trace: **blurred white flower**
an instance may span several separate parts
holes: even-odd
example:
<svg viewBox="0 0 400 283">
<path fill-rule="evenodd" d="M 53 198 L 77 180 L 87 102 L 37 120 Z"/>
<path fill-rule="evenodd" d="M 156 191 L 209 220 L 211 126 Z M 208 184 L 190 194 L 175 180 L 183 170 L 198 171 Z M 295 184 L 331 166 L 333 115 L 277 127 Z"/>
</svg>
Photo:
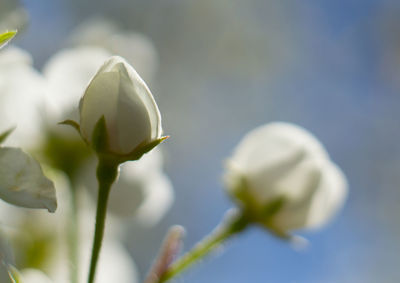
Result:
<svg viewBox="0 0 400 283">
<path fill-rule="evenodd" d="M 81 97 L 90 80 L 96 72 L 111 55 L 111 54 L 104 49 L 97 47 L 83 46 L 80 47 L 62 50 L 57 53 L 48 60 L 43 69 L 43 73 L 48 83 L 48 90 L 46 93 L 45 101 L 47 114 L 54 122 L 65 120 L 67 115 L 75 109 L 78 104 Z M 74 119 L 78 117 L 69 117 Z"/>
<path fill-rule="evenodd" d="M 123 246 L 118 241 L 114 240 L 104 239 L 102 246 L 102 252 L 99 259 L 96 279 L 96 283 L 108 283 L 112 282 L 125 283 L 133 283 L 138 282 L 138 273 L 132 258 Z M 84 282 L 87 278 L 89 267 L 92 244 L 89 233 L 85 233 L 89 236 L 84 239 L 80 239 L 79 254 L 79 267 L 78 282 Z M 71 263 L 68 262 L 68 258 L 65 257 L 58 261 L 58 268 L 54 269 L 51 276 L 56 283 L 70 283 L 69 274 L 69 268 Z"/>
<path fill-rule="evenodd" d="M 296 229 L 307 228 L 317 228 L 326 223 L 338 210 L 344 202 L 347 192 L 347 184 L 345 176 L 341 171 L 330 159 L 324 148 L 314 136 L 304 129 L 292 124 L 280 122 L 276 122 L 259 127 L 247 134 L 236 148 L 232 156 L 228 161 L 224 179 L 227 191 L 256 221 L 269 227 L 273 227 L 285 232 Z M 274 204 L 278 206 L 271 218 L 269 209 L 275 209 L 270 207 Z M 264 215 L 269 211 L 269 216 Z M 281 199 L 281 207 L 278 207 Z"/>
<path fill-rule="evenodd" d="M 168 177 L 163 171 L 162 167 L 163 163 L 163 156 L 161 151 L 157 148 L 143 156 L 140 160 L 128 162 L 121 165 L 119 179 L 114 183 L 109 196 L 108 207 L 108 211 L 113 218 L 111 222 L 122 228 L 126 226 L 126 219 L 133 216 L 141 225 L 148 226 L 152 226 L 158 223 L 171 206 L 174 199 L 174 194 L 171 182 Z M 93 158 L 82 171 L 81 181 L 88 190 L 93 198 L 96 198 L 98 193 L 97 182 L 94 169 L 96 162 Z"/>
<path fill-rule="evenodd" d="M 130 153 L 139 146 L 145 145 L 161 138 L 161 118 L 159 110 L 155 101 L 150 91 L 145 83 L 133 68 L 122 58 L 117 56 L 113 56 L 100 68 L 89 84 L 80 102 L 80 131 L 82 136 L 88 144 L 94 146 L 93 135 L 96 125 L 103 116 L 107 133 L 107 137 L 106 146 L 108 151 L 118 155 L 125 155 Z"/>
<path fill-rule="evenodd" d="M 114 55 L 118 55 L 125 58 L 129 63 L 133 65 L 138 72 L 147 81 L 152 80 L 156 71 L 158 68 L 158 54 L 151 40 L 142 34 L 130 31 L 121 31 L 117 25 L 110 21 L 100 18 L 94 18 L 77 27 L 71 36 L 71 42 L 75 45 L 87 45 L 98 46 L 106 49 Z"/>
<path fill-rule="evenodd" d="M 39 141 L 41 134 L 41 109 L 44 98 L 46 87 L 46 83 L 43 77 L 33 68 L 31 56 L 27 52 L 15 47 L 9 46 L 0 51 L 0 103 L 1 107 L 0 114 L 0 131 L 3 131 L 11 126 L 16 126 L 16 129 L 6 142 L 7 145 L 16 145 L 24 147 L 30 147 Z"/>
</svg>

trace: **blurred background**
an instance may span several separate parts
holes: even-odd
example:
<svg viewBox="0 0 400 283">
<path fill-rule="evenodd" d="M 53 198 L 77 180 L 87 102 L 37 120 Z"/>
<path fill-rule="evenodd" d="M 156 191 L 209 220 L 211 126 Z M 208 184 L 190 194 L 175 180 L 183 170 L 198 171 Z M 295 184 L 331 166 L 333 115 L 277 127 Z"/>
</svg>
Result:
<svg viewBox="0 0 400 283">
<path fill-rule="evenodd" d="M 72 33 L 90 19 L 105 19 L 114 23 L 120 30 L 139 33 L 147 39 L 151 68 L 144 76 L 158 103 L 162 114 L 164 132 L 171 137 L 163 146 L 166 171 L 174 187 L 175 201 L 165 217 L 153 228 L 133 229 L 124 243 L 133 256 L 141 277 L 145 275 L 169 226 L 179 223 L 187 229 L 184 250 L 188 249 L 216 226 L 232 203 L 224 193 L 221 179 L 224 161 L 245 133 L 259 125 L 276 120 L 296 123 L 311 131 L 321 140 L 334 160 L 347 175 L 350 186 L 350 193 L 344 208 L 330 224 L 319 231 L 299 233 L 311 242 L 305 250 L 299 251 L 255 227 L 229 242 L 222 251 L 216 253 L 180 276 L 175 282 L 211 283 L 238 282 L 348 283 L 397 282 L 400 278 L 400 217 L 400 79 L 400 5 L 398 1 L 374 0 L 301 1 L 285 0 L 208 0 L 122 1 L 91 0 L 27 1 L 21 2 L 27 14 L 26 26 L 13 43 L 32 54 L 35 67 L 40 71 L 50 56 L 70 45 Z"/>
</svg>

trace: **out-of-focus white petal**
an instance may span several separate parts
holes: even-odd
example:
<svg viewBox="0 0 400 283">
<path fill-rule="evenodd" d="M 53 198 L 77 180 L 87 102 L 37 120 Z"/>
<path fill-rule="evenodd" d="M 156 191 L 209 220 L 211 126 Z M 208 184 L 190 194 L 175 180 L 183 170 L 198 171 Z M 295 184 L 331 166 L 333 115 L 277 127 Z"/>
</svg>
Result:
<svg viewBox="0 0 400 283">
<path fill-rule="evenodd" d="M 152 226 L 158 223 L 172 205 L 174 198 L 174 194 L 172 185 L 170 179 L 164 174 L 160 173 L 160 174 L 154 176 L 150 179 L 146 185 L 145 195 L 143 203 L 139 206 L 136 215 L 137 219 L 144 225 L 148 226 Z"/>
<path fill-rule="evenodd" d="M 42 117 L 41 110 L 46 89 L 46 83 L 44 79 L 32 66 L 32 61 L 30 55 L 24 51 L 14 47 L 10 46 L 0 52 L 0 112 L 0 131 L 7 129 L 11 126 L 18 126 L 13 133 L 6 141 L 7 145 L 32 146 L 41 138 L 41 119 Z"/>
<path fill-rule="evenodd" d="M 53 281 L 45 274 L 41 271 L 36 269 L 32 269 L 31 268 L 27 269 L 21 270 L 20 274 L 21 278 L 21 283 L 52 283 Z"/>
<path fill-rule="evenodd" d="M 44 67 L 43 72 L 49 84 L 49 88 L 46 97 L 46 109 L 49 115 L 55 119 L 60 120 L 65 119 L 64 115 L 78 105 L 80 99 L 88 83 L 95 73 L 101 67 L 105 60 L 109 58 L 111 54 L 104 49 L 97 47 L 86 46 L 62 50 L 51 57 Z"/>
<path fill-rule="evenodd" d="M 348 186 L 346 177 L 340 168 L 335 163 L 327 163 L 319 186 L 312 201 L 310 212 L 307 224 L 307 227 L 312 228 L 317 228 L 323 225 L 327 221 L 331 219 L 337 210 L 342 207 L 347 196 L 347 188 Z"/>
<path fill-rule="evenodd" d="M 72 44 L 80 46 L 88 45 L 99 46 L 108 50 L 110 53 L 124 57 L 130 64 L 132 64 L 145 80 L 152 80 L 159 64 L 157 51 L 150 39 L 145 36 L 145 35 L 134 32 L 126 31 L 121 31 L 118 26 L 114 23 L 105 19 L 99 18 L 94 18 L 80 25 L 73 33 L 70 40 Z"/>
<path fill-rule="evenodd" d="M 125 283 L 132 283 L 139 282 L 136 267 L 131 257 L 123 246 L 116 241 L 110 241 L 104 240 L 102 246 L 102 251 L 98 263 L 96 278 L 96 283 L 108 283 L 112 282 Z M 81 250 L 81 273 L 79 282 L 85 282 L 88 273 L 91 251 L 91 241 L 82 244 Z"/>
<path fill-rule="evenodd" d="M 113 184 L 109 197 L 108 206 L 108 210 L 112 216 L 120 218 L 134 217 L 140 221 L 143 225 L 155 225 L 162 217 L 170 207 L 173 201 L 174 197 L 172 185 L 169 179 L 163 172 L 162 166 L 163 162 L 162 157 L 162 152 L 157 148 L 143 156 L 140 160 L 127 162 L 121 165 L 119 178 L 117 182 Z M 93 198 L 97 198 L 98 186 L 95 174 L 95 169 L 96 161 L 92 160 L 81 172 L 87 172 L 82 174 L 81 181 L 88 190 Z"/>
<path fill-rule="evenodd" d="M 282 159 L 287 158 L 287 155 L 292 155 L 297 152 L 304 152 L 305 155 L 317 158 L 325 159 L 329 156 L 326 151 L 315 137 L 304 129 L 295 125 L 283 122 L 274 122 L 258 127 L 247 134 L 240 143 L 234 152 L 232 159 L 233 160 L 248 171 L 257 170 L 260 166 L 264 167 L 267 164 L 274 164 Z"/>
<path fill-rule="evenodd" d="M 38 162 L 18 148 L 9 148 L 5 147 L 0 149 L 0 198 L 12 204 L 30 208 L 45 208 L 52 212 L 54 212 L 57 206 L 54 184 L 44 176 L 41 168 Z"/>
</svg>

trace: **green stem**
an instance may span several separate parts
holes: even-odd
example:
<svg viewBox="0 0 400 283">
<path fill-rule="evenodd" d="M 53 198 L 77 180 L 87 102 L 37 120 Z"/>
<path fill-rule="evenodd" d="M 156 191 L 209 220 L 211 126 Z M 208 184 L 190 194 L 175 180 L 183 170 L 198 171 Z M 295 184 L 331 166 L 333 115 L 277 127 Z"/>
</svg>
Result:
<svg viewBox="0 0 400 283">
<path fill-rule="evenodd" d="M 99 185 L 99 189 L 97 206 L 96 219 L 94 239 L 88 279 L 88 283 L 93 283 L 94 281 L 97 263 L 99 256 L 100 251 L 104 233 L 105 221 L 106 217 L 107 205 L 108 198 L 111 187 L 113 183 L 116 179 L 118 175 L 118 164 L 112 162 L 108 162 L 105 160 L 99 159 L 99 163 L 97 169 L 97 177 Z"/>
<path fill-rule="evenodd" d="M 200 242 L 194 246 L 191 250 L 169 267 L 165 273 L 159 278 L 158 283 L 165 282 L 184 271 L 187 268 L 216 248 L 231 236 L 240 232 L 247 226 L 249 222 L 246 216 L 240 212 L 233 213 L 229 212 L 227 219 L 220 224 L 212 233 Z"/>
</svg>

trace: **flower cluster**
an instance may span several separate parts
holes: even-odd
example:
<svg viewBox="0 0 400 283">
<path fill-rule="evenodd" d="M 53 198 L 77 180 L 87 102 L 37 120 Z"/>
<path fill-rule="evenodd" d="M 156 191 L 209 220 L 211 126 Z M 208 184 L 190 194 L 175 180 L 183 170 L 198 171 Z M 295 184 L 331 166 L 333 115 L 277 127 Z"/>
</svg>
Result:
<svg viewBox="0 0 400 283">
<path fill-rule="evenodd" d="M 117 28 L 107 23 L 99 31 L 92 25 L 85 26 L 87 37 L 82 38 L 84 31 L 71 38 L 78 46 L 61 51 L 46 63 L 41 74 L 33 68 L 30 55 L 22 50 L 11 46 L 0 53 L 0 88 L 2 102 L 7 106 L 0 114 L 0 126 L 5 130 L 0 135 L 0 198 L 10 204 L 26 208 L 44 208 L 55 214 L 45 216 L 37 212 L 18 210 L 13 206 L 0 207 L 0 221 L 24 230 L 11 236 L 12 252 L 5 239 L 13 233 L 0 233 L 0 282 L 82 282 L 88 274 L 88 283 L 117 281 L 122 283 L 137 282 L 137 276 L 132 258 L 122 245 L 122 238 L 127 237 L 130 216 L 134 215 L 140 224 L 151 227 L 161 219 L 173 201 L 172 184 L 163 170 L 163 157 L 158 145 L 168 137 L 163 136 L 160 111 L 152 94 L 147 85 L 130 63 L 134 58 L 125 59 L 110 53 L 120 50 L 122 54 L 132 42 L 144 44 L 147 54 L 149 42 L 137 34 L 117 33 L 116 40 L 123 48 L 104 43 Z M 173 227 L 167 237 L 160 254 L 146 281 L 150 283 L 160 283 L 168 281 L 232 236 L 255 224 L 264 228 L 282 239 L 291 239 L 293 230 L 321 228 L 341 209 L 347 194 L 347 181 L 342 171 L 332 160 L 322 144 L 308 131 L 296 125 L 283 122 L 274 122 L 259 127 L 249 132 L 238 145 L 227 160 L 223 179 L 226 191 L 237 207 L 230 211 L 217 229 L 180 259 L 176 259 L 184 230 L 180 227 Z M 20 139 L 42 161 L 44 170 L 36 159 L 16 146 Z M 0 33 L 0 48 L 5 46 L 16 32 Z M 115 228 L 113 233 L 104 234 L 108 209 L 112 220 L 108 225 Z M 62 124 L 72 126 L 76 131 L 54 124 L 63 118 Z M 9 135 L 8 144 L 13 146 L 1 146 Z M 60 207 L 57 212 L 56 188 Z M 92 45 L 84 46 L 85 38 Z M 11 259 L 14 251 L 16 262 Z M 97 162 L 97 172 L 93 169 Z M 96 219 L 93 231 L 92 222 Z"/>
</svg>

